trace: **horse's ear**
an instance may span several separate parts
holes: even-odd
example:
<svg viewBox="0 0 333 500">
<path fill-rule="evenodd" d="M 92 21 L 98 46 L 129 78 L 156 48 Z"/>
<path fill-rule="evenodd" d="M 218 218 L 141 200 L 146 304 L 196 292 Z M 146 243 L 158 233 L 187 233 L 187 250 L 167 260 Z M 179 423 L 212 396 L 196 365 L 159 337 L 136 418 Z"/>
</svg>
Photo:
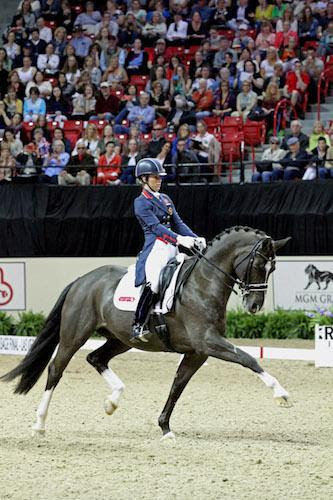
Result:
<svg viewBox="0 0 333 500">
<path fill-rule="evenodd" d="M 273 241 L 274 249 L 275 253 L 276 253 L 282 248 L 293 238 L 290 237 L 285 238 L 280 240 Z"/>
</svg>

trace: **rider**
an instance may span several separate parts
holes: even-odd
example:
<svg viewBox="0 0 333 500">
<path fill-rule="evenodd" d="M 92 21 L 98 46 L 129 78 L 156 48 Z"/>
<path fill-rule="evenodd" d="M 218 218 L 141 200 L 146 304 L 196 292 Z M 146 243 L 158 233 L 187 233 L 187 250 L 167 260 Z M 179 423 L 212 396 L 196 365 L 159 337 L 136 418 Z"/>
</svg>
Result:
<svg viewBox="0 0 333 500">
<path fill-rule="evenodd" d="M 144 158 L 137 163 L 135 171 L 136 176 L 143 187 L 141 195 L 135 199 L 134 206 L 135 214 L 144 232 L 145 239 L 144 246 L 137 259 L 136 268 L 135 286 L 145 285 L 139 300 L 134 319 L 131 340 L 139 339 L 144 340 L 144 336 L 149 332 L 145 325 L 150 307 L 154 302 L 158 289 L 160 271 L 167 264 L 169 260 L 177 255 L 178 251 L 177 246 L 180 245 L 191 250 L 196 244 L 202 248 L 206 247 L 206 238 L 199 238 L 180 218 L 170 198 L 165 194 L 160 193 L 162 178 L 166 173 L 159 160 L 152 158 Z"/>
</svg>

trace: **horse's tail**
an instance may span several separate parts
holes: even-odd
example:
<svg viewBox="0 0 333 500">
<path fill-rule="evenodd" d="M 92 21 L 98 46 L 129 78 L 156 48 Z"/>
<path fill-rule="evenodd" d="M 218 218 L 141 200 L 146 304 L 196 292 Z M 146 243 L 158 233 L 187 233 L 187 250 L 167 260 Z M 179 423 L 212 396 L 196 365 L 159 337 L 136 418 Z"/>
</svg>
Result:
<svg viewBox="0 0 333 500">
<path fill-rule="evenodd" d="M 25 358 L 11 371 L 0 378 L 7 382 L 12 380 L 21 375 L 21 378 L 15 389 L 15 393 L 22 394 L 26 394 L 34 386 L 49 362 L 54 351 L 59 341 L 61 317 L 61 312 L 67 295 L 73 283 L 72 283 L 64 289 L 46 320 L 45 325 L 35 340 Z"/>
</svg>

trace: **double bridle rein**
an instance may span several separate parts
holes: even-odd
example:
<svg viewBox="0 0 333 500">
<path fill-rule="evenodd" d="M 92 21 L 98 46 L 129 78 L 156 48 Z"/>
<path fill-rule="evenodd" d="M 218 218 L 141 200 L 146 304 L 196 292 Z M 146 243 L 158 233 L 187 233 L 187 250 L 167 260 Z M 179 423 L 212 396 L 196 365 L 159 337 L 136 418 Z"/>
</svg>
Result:
<svg viewBox="0 0 333 500">
<path fill-rule="evenodd" d="M 238 295 L 237 291 L 233 288 L 236 283 L 241 291 L 243 298 L 251 292 L 266 292 L 268 288 L 268 281 L 269 275 L 275 270 L 275 256 L 269 257 L 265 256 L 261 251 L 262 242 L 271 238 L 264 237 L 257 241 L 249 253 L 235 266 L 234 270 L 236 270 L 242 263 L 248 259 L 247 268 L 246 266 L 245 276 L 242 280 L 233 276 L 218 266 L 210 260 L 196 247 L 191 250 L 198 258 L 204 260 L 205 262 L 228 278 L 232 282 L 232 286 L 226 283 L 226 286 L 232 290 L 237 295 Z M 266 274 L 264 283 L 252 283 L 250 282 L 254 261 L 258 255 L 266 261 L 270 263 L 270 267 Z"/>
</svg>

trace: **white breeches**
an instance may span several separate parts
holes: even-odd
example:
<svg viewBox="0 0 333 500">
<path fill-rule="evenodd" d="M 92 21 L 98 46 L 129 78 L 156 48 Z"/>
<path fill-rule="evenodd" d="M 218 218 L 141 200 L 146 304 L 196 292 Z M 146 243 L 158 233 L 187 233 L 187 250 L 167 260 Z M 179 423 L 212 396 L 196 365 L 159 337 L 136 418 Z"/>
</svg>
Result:
<svg viewBox="0 0 333 500">
<path fill-rule="evenodd" d="M 174 257 L 178 254 L 178 248 L 168 243 L 164 243 L 163 241 L 156 239 L 152 249 L 146 261 L 145 268 L 146 282 L 151 284 L 151 288 L 154 293 L 158 293 L 159 277 L 160 273 L 163 267 Z"/>
</svg>

